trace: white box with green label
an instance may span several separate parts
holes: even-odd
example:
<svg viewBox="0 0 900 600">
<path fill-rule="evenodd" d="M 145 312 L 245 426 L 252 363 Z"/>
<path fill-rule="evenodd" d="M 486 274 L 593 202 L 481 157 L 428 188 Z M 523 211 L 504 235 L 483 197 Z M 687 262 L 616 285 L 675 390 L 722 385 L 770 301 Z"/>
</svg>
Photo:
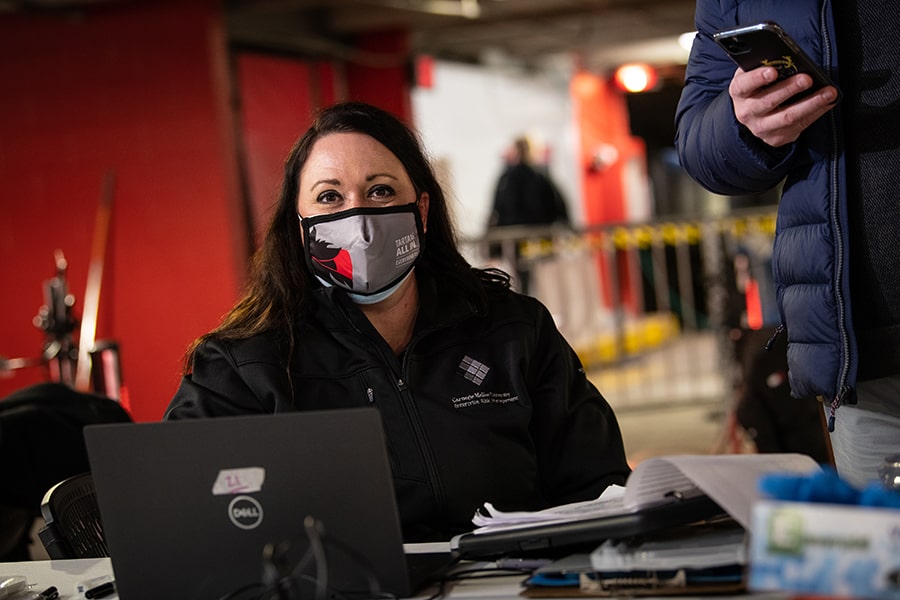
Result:
<svg viewBox="0 0 900 600">
<path fill-rule="evenodd" d="M 757 591 L 771 591 L 775 590 L 836 597 L 900 599 L 900 510 L 830 504 L 772 501 L 760 501 L 753 508 L 750 542 L 749 589 Z"/>
</svg>

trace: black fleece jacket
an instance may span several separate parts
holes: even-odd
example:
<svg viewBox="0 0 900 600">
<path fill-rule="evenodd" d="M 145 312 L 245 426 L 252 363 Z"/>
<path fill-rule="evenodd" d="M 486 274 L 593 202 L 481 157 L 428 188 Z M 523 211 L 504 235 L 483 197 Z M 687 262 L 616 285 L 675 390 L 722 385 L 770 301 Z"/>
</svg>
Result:
<svg viewBox="0 0 900 600">
<path fill-rule="evenodd" d="M 197 351 L 192 374 L 184 378 L 167 411 L 165 419 L 200 418 L 243 414 L 375 406 L 382 413 L 405 542 L 444 540 L 473 528 L 471 517 L 486 500 L 503 510 L 531 510 L 596 497 L 610 484 L 623 484 L 629 472 L 619 427 L 611 407 L 587 378 L 575 353 L 560 334 L 546 308 L 535 299 L 507 291 L 491 291 L 486 307 L 466 301 L 451 287 L 418 274 L 422 304 L 413 339 L 402 356 L 396 356 L 355 305 L 343 293 L 332 288 L 318 290 L 307 317 L 295 325 L 295 349 L 289 358 L 277 334 L 264 334 L 238 342 L 210 341 Z"/>
</svg>

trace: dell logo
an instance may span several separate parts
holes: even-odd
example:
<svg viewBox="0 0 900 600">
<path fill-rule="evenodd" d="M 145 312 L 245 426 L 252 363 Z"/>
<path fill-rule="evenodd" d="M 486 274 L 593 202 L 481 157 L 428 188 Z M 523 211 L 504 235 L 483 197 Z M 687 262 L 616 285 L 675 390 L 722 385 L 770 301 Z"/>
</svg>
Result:
<svg viewBox="0 0 900 600">
<path fill-rule="evenodd" d="M 228 516 L 234 525 L 242 529 L 253 529 L 257 527 L 261 524 L 263 517 L 263 510 L 259 502 L 250 496 L 240 495 L 232 499 L 228 506 Z"/>
</svg>

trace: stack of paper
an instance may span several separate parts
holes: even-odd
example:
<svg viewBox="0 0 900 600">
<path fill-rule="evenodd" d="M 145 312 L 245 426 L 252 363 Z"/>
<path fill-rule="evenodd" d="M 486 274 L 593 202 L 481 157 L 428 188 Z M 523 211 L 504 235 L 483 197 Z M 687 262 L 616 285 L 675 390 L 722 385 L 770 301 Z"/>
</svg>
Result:
<svg viewBox="0 0 900 600">
<path fill-rule="evenodd" d="M 624 497 L 625 487 L 614 485 L 608 487 L 599 498 L 591 500 L 553 507 L 545 510 L 532 512 L 518 511 L 499 511 L 489 501 L 476 513 L 472 520 L 477 527 L 476 533 L 534 525 L 586 519 L 623 513 L 624 507 Z"/>
<path fill-rule="evenodd" d="M 610 486 L 598 499 L 559 506 L 536 512 L 506 512 L 496 509 L 489 501 L 474 515 L 472 522 L 479 527 L 474 533 L 481 533 L 534 525 L 582 520 L 636 511 L 652 506 L 680 501 L 705 494 L 714 500 L 744 527 L 749 527 L 752 504 L 760 498 L 756 483 L 761 475 L 772 473 L 810 473 L 820 468 L 814 460 L 803 454 L 784 453 L 780 454 L 694 455 L 682 455 L 655 457 L 643 461 L 634 469 L 625 486 Z"/>
</svg>

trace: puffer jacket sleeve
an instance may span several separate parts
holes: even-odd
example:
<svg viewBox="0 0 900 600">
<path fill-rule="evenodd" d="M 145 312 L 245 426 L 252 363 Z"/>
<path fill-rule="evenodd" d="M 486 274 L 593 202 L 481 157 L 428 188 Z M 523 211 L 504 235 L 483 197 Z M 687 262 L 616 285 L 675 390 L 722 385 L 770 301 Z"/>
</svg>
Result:
<svg viewBox="0 0 900 600">
<path fill-rule="evenodd" d="M 685 83 L 676 113 L 676 147 L 682 167 L 701 185 L 712 192 L 726 195 L 764 192 L 778 184 L 788 171 L 794 150 L 793 145 L 777 148 L 769 146 L 757 138 L 736 119 L 728 87 L 737 67 L 712 38 L 713 32 L 737 25 L 732 2 L 722 2 L 718 0 L 698 0 L 695 18 L 697 33 L 693 43 L 685 78 Z"/>
<path fill-rule="evenodd" d="M 534 379 L 530 384 L 534 405 L 532 434 L 536 444 L 543 495 L 554 505 L 595 498 L 610 484 L 624 485 L 630 470 L 626 460 L 620 428 L 611 406 L 588 379 L 576 354 L 557 329 L 549 312 L 541 305 L 536 325 L 538 356 L 529 376 Z"/>
<path fill-rule="evenodd" d="M 243 360 L 237 356 L 232 345 L 226 342 L 211 340 L 200 346 L 195 353 L 192 373 L 185 375 L 163 418 L 169 420 L 252 414 L 261 414 L 277 412 L 284 409 L 285 388 L 289 388 L 284 371 L 273 364 L 255 358 Z"/>
</svg>

